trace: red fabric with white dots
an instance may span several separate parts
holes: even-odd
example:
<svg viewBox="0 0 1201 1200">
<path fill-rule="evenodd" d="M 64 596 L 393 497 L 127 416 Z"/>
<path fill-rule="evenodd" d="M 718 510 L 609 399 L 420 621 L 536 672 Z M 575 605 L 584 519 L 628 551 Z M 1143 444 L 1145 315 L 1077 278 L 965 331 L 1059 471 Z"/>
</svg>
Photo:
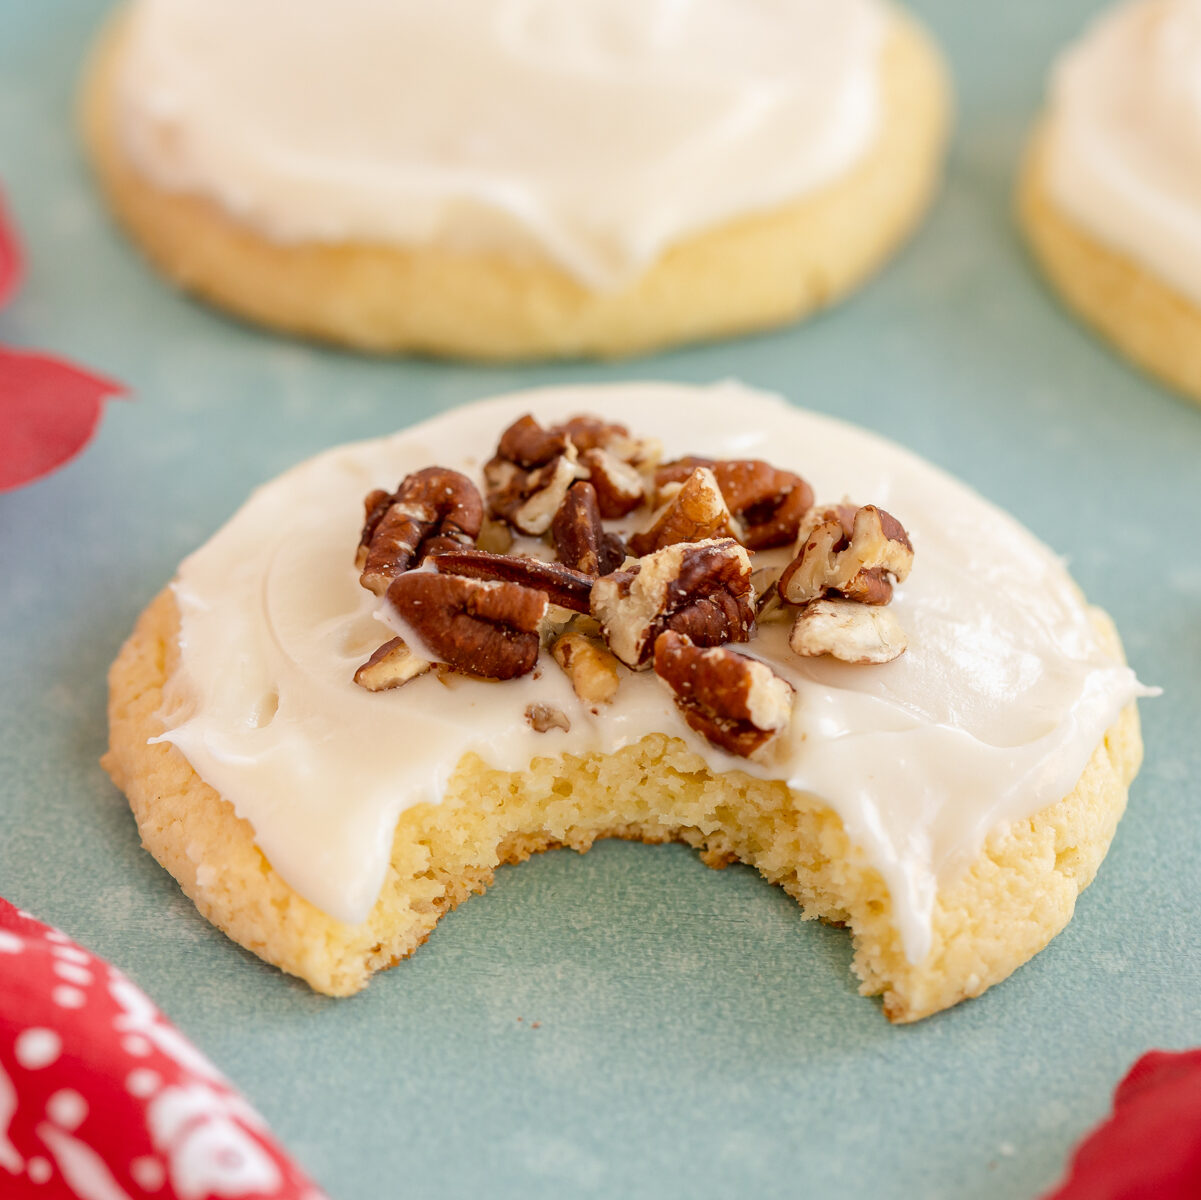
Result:
<svg viewBox="0 0 1201 1200">
<path fill-rule="evenodd" d="M 286 1156 L 253 1109 L 124 974 L 0 898 L 0 1196 L 10 1200 L 322 1200 L 323 1196 Z"/>
<path fill-rule="evenodd" d="M 0 1197 L 10 1200 L 326 1200 L 286 1156 L 253 1109 L 122 973 L 0 898 Z M 1201 1051 L 1174 1054 L 1153 1051 L 1139 1060 L 1115 1093 L 1114 1113 L 1077 1148 L 1066 1182 L 1044 1200 L 1194 1200 L 1201 1195 Z"/>
</svg>

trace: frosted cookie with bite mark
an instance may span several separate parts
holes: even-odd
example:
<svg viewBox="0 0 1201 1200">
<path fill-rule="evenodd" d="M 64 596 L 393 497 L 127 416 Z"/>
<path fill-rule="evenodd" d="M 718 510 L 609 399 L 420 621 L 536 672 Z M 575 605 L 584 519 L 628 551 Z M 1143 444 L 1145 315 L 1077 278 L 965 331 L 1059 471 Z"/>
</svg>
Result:
<svg viewBox="0 0 1201 1200">
<path fill-rule="evenodd" d="M 1201 89 L 1201 4 L 1196 0 L 1133 0 L 1106 12 L 1062 55 L 1054 69 L 1046 111 L 1030 141 L 1019 190 L 1020 218 L 1034 255 L 1066 305 L 1132 361 L 1179 392 L 1201 402 Z"/>
<path fill-rule="evenodd" d="M 260 488 L 148 607 L 111 670 L 109 773 L 127 793 L 145 844 L 207 917 L 245 947 L 328 994 L 348 995 L 422 944 L 445 911 L 490 884 L 496 866 L 556 845 L 586 851 L 599 836 L 688 843 L 712 866 L 744 860 L 799 901 L 806 915 L 849 926 L 863 993 L 881 995 L 890 1020 L 911 1022 L 983 991 L 1006 976 L 1061 930 L 1108 848 L 1141 756 L 1134 680 L 1108 618 L 1087 605 L 1055 556 L 1014 521 L 932 466 L 878 437 L 743 388 L 629 384 L 534 391 L 464 407 L 392 437 L 330 450 Z"/>
<path fill-rule="evenodd" d="M 333 21 L 319 0 L 245 4 L 238 0 L 129 0 L 98 46 L 82 97 L 85 138 L 101 187 L 118 218 L 158 267 L 185 289 L 253 322 L 374 352 L 406 351 L 491 360 L 632 353 L 779 324 L 834 302 L 880 265 L 918 222 L 937 182 L 947 124 L 947 91 L 941 59 L 926 35 L 899 9 L 878 0 L 775 0 L 748 6 L 739 0 L 596 0 L 564 6 L 551 0 L 449 0 L 445 4 L 343 0 Z"/>
</svg>

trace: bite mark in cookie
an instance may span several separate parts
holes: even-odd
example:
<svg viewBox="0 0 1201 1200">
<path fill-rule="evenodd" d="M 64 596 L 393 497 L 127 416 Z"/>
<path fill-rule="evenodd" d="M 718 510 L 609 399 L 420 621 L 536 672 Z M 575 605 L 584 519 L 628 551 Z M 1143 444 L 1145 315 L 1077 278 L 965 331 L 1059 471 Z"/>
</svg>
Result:
<svg viewBox="0 0 1201 1200">
<path fill-rule="evenodd" d="M 114 671 L 110 769 L 128 791 L 145 840 L 206 914 L 239 940 L 324 990 L 343 994 L 420 943 L 446 908 L 489 880 L 494 865 L 555 843 L 585 848 L 597 835 L 686 840 L 716 866 L 738 857 L 785 887 L 814 915 L 850 924 L 856 939 L 855 969 L 894 1020 L 913 1020 L 995 983 L 1059 929 L 1104 851 L 1137 758 L 1132 675 L 1053 555 L 972 493 L 863 433 L 726 388 L 705 392 L 640 386 L 603 392 L 607 424 L 643 420 L 675 450 L 701 450 L 712 463 L 769 444 L 830 494 L 886 495 L 920 555 L 903 585 L 881 560 L 862 558 L 854 572 L 883 571 L 889 604 L 825 594 L 796 606 L 772 594 L 790 551 L 751 551 L 731 539 L 714 539 L 731 575 L 680 587 L 686 560 L 706 557 L 706 543 L 675 543 L 599 577 L 558 562 L 548 533 L 416 556 L 391 584 L 400 594 L 435 589 L 432 623 L 397 624 L 404 651 L 378 627 L 379 596 L 359 586 L 349 522 L 366 486 L 433 459 L 474 478 L 491 453 L 484 411 L 500 430 L 532 408 L 546 434 L 567 423 L 575 406 L 531 397 L 441 418 L 410 436 L 335 451 L 263 488 L 214 540 L 183 563 L 179 588 L 151 607 Z M 864 658 L 851 641 L 814 639 L 826 605 L 873 627 L 895 610 L 911 648 L 890 667 L 833 662 L 829 653 Z M 596 595 L 649 584 L 645 603 L 611 621 Z M 655 523 L 647 503 L 599 530 L 632 535 Z M 622 663 L 606 641 L 651 642 L 643 670 Z M 550 601 L 552 576 L 588 598 L 588 613 Z M 1047 669 L 998 682 L 994 667 L 1034 656 Z M 671 690 L 652 666 L 659 641 L 666 661 L 695 661 L 697 674 L 670 669 Z M 709 687 L 710 663 L 762 685 Z M 966 874 L 946 860 L 946 846 L 969 847 Z M 457 630 L 450 649 L 433 650 L 440 626 Z M 521 602 L 492 608 L 488 596 L 511 590 Z M 752 426 L 719 435 L 735 410 Z M 1036 621 L 1031 613 L 1029 580 L 1041 581 Z M 1106 698 L 1102 711 L 1079 703 L 1083 694 Z M 810 633 L 790 649 L 789 623 Z M 700 632 L 716 632 L 717 646 L 694 645 Z M 391 856 L 378 831 L 395 826 Z M 234 653 L 242 669 L 214 673 Z M 1005 770 L 990 752 L 1003 738 Z M 694 445 L 671 442 L 695 429 Z"/>
</svg>

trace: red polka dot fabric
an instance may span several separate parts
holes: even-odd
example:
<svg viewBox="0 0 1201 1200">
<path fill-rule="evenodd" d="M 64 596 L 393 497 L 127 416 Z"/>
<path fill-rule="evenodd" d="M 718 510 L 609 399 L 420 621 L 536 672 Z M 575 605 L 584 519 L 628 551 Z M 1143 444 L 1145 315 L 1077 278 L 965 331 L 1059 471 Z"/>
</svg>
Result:
<svg viewBox="0 0 1201 1200">
<path fill-rule="evenodd" d="M 284 1152 L 255 1111 L 128 977 L 59 933 L 0 899 L 0 1196 L 10 1200 L 326 1200 Z"/>
</svg>

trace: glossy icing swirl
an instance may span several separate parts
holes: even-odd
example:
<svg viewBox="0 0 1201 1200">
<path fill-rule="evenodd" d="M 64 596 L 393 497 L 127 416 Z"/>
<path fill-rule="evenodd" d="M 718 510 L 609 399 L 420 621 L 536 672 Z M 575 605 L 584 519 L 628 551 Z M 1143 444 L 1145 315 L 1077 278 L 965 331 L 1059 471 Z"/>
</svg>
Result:
<svg viewBox="0 0 1201 1200">
<path fill-rule="evenodd" d="M 1192 300 L 1201 305 L 1201 0 L 1134 0 L 1104 15 L 1064 54 L 1055 69 L 1051 92 L 1046 181 L 1051 196 L 1067 215 L 1105 244 L 1129 257 Z"/>
<path fill-rule="evenodd" d="M 117 99 L 120 136 L 135 167 L 159 187 L 206 195 L 252 229 L 276 241 L 362 242 L 441 247 L 550 260 L 592 289 L 621 286 L 679 239 L 732 218 L 786 203 L 841 175 L 869 148 L 878 129 L 878 56 L 888 19 L 876 0 L 424 0 L 134 0 L 125 32 Z"/>
<path fill-rule="evenodd" d="M 327 451 L 259 489 L 221 531 L 182 564 L 174 589 L 181 616 L 180 665 L 169 684 L 165 735 L 253 827 L 259 845 L 285 881 L 323 910 L 347 922 L 363 920 L 380 892 L 398 813 L 415 803 L 438 800 L 455 765 L 470 751 L 502 770 L 522 770 L 535 754 L 613 752 L 655 730 L 682 738 L 714 768 L 780 779 L 830 805 L 885 879 L 906 952 L 916 962 L 926 956 L 937 884 L 968 862 L 998 823 L 1026 817 L 1068 793 L 1106 730 L 1139 689 L 1133 673 L 1103 648 L 1082 598 L 1056 556 L 1011 519 L 938 470 L 873 435 L 730 383 L 702 389 L 653 383 L 541 390 L 460 408 L 396 436 Z M 804 474 L 822 500 L 868 499 L 903 517 L 916 549 L 916 567 L 891 604 L 909 637 L 909 651 L 890 665 L 865 667 L 796 657 L 786 646 L 787 624 L 764 625 L 746 651 L 773 664 L 798 689 L 791 727 L 770 764 L 731 758 L 690 731 L 654 673 L 624 673 L 615 703 L 593 715 L 546 652 L 540 676 L 499 683 L 457 678 L 449 689 L 430 674 L 389 693 L 368 693 L 351 683 L 355 668 L 389 635 L 375 618 L 379 600 L 360 586 L 353 564 L 365 493 L 433 462 L 478 476 L 503 427 L 527 411 L 547 424 L 592 411 L 663 441 L 667 454 L 765 458 Z M 523 716 L 531 702 L 547 702 L 569 716 L 570 732 L 534 733 Z"/>
</svg>

